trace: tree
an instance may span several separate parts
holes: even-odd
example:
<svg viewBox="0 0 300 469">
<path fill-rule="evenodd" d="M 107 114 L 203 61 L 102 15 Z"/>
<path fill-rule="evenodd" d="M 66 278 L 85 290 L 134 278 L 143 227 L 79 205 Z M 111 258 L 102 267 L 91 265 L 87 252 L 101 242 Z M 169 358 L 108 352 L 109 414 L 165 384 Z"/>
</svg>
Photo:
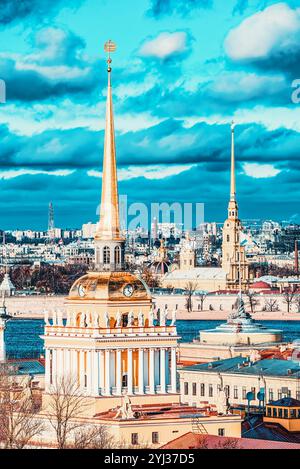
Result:
<svg viewBox="0 0 300 469">
<path fill-rule="evenodd" d="M 245 295 L 247 298 L 250 308 L 252 314 L 254 313 L 255 309 L 259 302 L 257 298 L 258 294 L 258 293 L 252 290 L 249 289 L 245 291 Z"/>
<path fill-rule="evenodd" d="M 240 449 L 240 447 L 238 439 L 234 438 L 226 437 L 228 438 L 222 437 L 218 443 L 216 447 L 216 449 Z"/>
<path fill-rule="evenodd" d="M 84 425 L 80 420 L 86 409 L 90 407 L 90 402 L 87 398 L 81 391 L 76 380 L 69 377 L 62 377 L 57 379 L 50 392 L 50 397 L 47 417 L 56 434 L 57 448 L 62 449 L 67 448 L 70 444 L 70 440 L 77 434 L 78 441 L 80 441 L 80 430 L 82 430 Z M 88 436 L 85 437 L 88 441 Z"/>
<path fill-rule="evenodd" d="M 269 312 L 278 311 L 278 303 L 276 299 L 268 298 L 269 299 L 265 299 L 265 304 L 264 309 Z"/>
<path fill-rule="evenodd" d="M 22 449 L 30 444 L 33 439 L 42 433 L 44 426 L 43 422 L 37 418 L 38 407 L 34 399 L 31 388 L 31 380 L 25 377 L 17 382 L 14 370 L 6 363 L 1 364 L 0 379 L 0 442 L 5 449 Z"/>
<path fill-rule="evenodd" d="M 112 436 L 108 432 L 107 428 L 102 425 L 98 426 L 94 425 L 86 425 L 76 431 L 75 430 L 74 441 L 74 448 L 79 449 L 105 449 L 116 448 L 116 445 Z"/>
<path fill-rule="evenodd" d="M 144 267 L 141 273 L 141 277 L 144 281 L 148 287 L 153 288 L 157 288 L 161 286 L 161 283 L 159 278 L 155 275 L 153 273 L 148 267 Z"/>
<path fill-rule="evenodd" d="M 295 295 L 294 302 L 296 304 L 297 308 L 297 312 L 300 313 L 300 294 L 296 294 L 298 295 Z"/>
<path fill-rule="evenodd" d="M 194 293 L 197 288 L 197 283 L 193 282 L 188 282 L 185 287 L 186 295 L 186 307 L 188 312 L 191 312 L 193 308 L 192 299 L 192 297 Z"/>
<path fill-rule="evenodd" d="M 294 303 L 295 299 L 295 292 L 291 290 L 287 290 L 283 292 L 283 299 L 284 303 L 286 303 L 287 307 L 287 311 L 289 314 L 292 304 Z"/>
<path fill-rule="evenodd" d="M 207 295 L 207 292 L 199 292 L 198 294 L 197 292 L 197 297 L 199 301 L 200 305 L 200 310 L 203 311 L 204 302 Z"/>
</svg>

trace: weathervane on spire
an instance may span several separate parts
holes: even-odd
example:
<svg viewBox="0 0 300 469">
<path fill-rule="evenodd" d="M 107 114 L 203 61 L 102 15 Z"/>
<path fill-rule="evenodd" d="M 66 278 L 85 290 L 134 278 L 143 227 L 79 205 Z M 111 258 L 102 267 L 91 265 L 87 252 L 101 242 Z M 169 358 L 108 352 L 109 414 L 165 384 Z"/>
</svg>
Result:
<svg viewBox="0 0 300 469">
<path fill-rule="evenodd" d="M 232 132 L 234 132 L 235 126 L 236 125 L 233 119 L 231 122 L 231 128 Z"/>
<path fill-rule="evenodd" d="M 110 55 L 112 53 L 116 51 L 116 45 L 113 41 L 109 40 L 105 42 L 104 47 L 105 52 L 109 53 L 108 54 L 108 57 L 107 62 L 108 66 L 107 71 L 110 72 L 111 72 L 111 66 L 110 66 L 112 61 Z"/>
</svg>

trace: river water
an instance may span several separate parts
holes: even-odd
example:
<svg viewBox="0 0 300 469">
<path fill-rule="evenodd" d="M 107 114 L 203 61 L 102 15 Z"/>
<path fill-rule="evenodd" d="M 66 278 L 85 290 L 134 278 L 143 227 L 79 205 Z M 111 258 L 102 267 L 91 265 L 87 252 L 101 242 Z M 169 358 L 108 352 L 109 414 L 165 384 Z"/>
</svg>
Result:
<svg viewBox="0 0 300 469">
<path fill-rule="evenodd" d="M 7 327 L 5 333 L 7 356 L 10 358 L 35 358 L 43 354 L 43 341 L 40 337 L 43 333 L 44 321 L 40 319 L 14 319 L 7 322 Z M 191 341 L 198 336 L 200 330 L 213 328 L 225 321 L 193 320 L 177 320 L 177 329 L 178 333 L 181 337 L 181 341 L 187 342 Z M 283 330 L 284 340 L 289 341 L 300 339 L 300 321 L 264 321 L 263 323 L 266 327 Z"/>
</svg>

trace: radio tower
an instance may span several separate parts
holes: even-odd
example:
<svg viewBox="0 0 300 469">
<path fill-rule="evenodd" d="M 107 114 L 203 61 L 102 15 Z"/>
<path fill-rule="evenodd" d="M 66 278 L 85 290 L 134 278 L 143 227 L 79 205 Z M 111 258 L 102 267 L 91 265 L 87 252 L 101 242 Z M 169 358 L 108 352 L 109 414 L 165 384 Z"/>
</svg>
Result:
<svg viewBox="0 0 300 469">
<path fill-rule="evenodd" d="M 51 200 L 49 204 L 48 217 L 48 231 L 50 231 L 54 229 L 54 210 L 53 205 Z"/>
</svg>

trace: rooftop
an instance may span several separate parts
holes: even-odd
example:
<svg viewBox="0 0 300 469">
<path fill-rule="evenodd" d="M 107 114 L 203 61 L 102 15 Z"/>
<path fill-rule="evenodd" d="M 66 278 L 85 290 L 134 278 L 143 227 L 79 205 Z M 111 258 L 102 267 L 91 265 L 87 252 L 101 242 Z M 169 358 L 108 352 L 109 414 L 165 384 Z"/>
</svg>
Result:
<svg viewBox="0 0 300 469">
<path fill-rule="evenodd" d="M 272 441 L 260 439 L 228 437 L 223 437 L 212 435 L 202 435 L 189 432 L 169 442 L 161 447 L 160 449 L 192 449 L 196 448 L 211 449 L 221 449 L 223 448 L 242 449 L 300 449 L 300 444 L 282 441 Z"/>
<path fill-rule="evenodd" d="M 265 359 L 259 360 L 254 363 L 252 363 L 243 357 L 238 356 L 231 358 L 217 361 L 210 363 L 205 363 L 182 368 L 180 371 L 202 372 L 221 373 L 225 373 L 245 375 L 260 375 L 262 374 L 266 376 L 282 376 L 296 379 L 300 378 L 300 367 L 298 362 L 290 360 L 274 359 Z"/>
</svg>

